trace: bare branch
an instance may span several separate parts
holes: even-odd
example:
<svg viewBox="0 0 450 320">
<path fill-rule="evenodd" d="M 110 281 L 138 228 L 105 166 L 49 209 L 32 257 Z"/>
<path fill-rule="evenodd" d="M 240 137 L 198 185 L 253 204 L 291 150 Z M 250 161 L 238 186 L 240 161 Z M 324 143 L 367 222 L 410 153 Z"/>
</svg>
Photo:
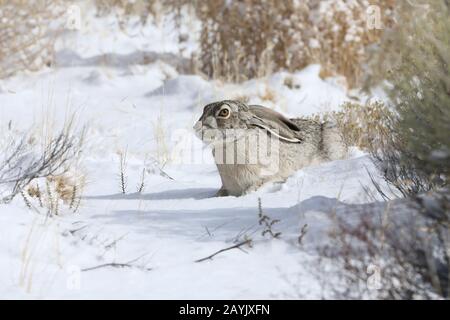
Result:
<svg viewBox="0 0 450 320">
<path fill-rule="evenodd" d="M 146 271 L 150 271 L 153 269 L 151 268 L 137 266 L 133 264 L 147 254 L 145 254 L 138 257 L 127 262 L 122 263 L 118 263 L 114 262 L 102 264 L 92 267 L 84 268 L 80 271 L 85 272 L 107 267 L 120 268 L 135 268 L 140 269 Z"/>
<path fill-rule="evenodd" d="M 206 257 L 201 259 L 195 260 L 196 263 L 202 262 L 208 260 L 212 260 L 212 258 L 221 253 L 234 249 L 241 249 L 241 247 L 247 245 L 251 245 L 252 241 L 251 239 L 247 239 L 237 244 L 220 250 Z"/>
<path fill-rule="evenodd" d="M 81 146 L 83 141 L 85 130 L 83 129 L 79 135 L 75 135 L 72 131 L 73 127 L 73 118 L 66 125 L 57 136 L 53 138 L 47 143 L 42 151 L 37 150 L 37 144 L 32 142 L 34 137 L 29 133 L 25 133 L 18 143 L 13 136 L 5 138 L 8 140 L 1 150 L 4 159 L 0 161 L 0 183 L 1 191 L 6 192 L 1 201 L 6 203 L 11 201 L 25 187 L 32 181 L 39 178 L 64 174 L 69 168 L 71 163 L 78 158 L 81 151 Z"/>
</svg>

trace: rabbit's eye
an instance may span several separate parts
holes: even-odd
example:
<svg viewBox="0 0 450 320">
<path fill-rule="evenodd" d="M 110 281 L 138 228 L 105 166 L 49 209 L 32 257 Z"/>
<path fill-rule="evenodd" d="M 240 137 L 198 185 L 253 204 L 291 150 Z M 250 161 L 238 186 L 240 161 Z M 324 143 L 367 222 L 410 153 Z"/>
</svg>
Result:
<svg viewBox="0 0 450 320">
<path fill-rule="evenodd" d="M 229 117 L 230 115 L 230 110 L 227 108 L 223 108 L 225 109 L 220 110 L 218 114 L 218 117 L 225 118 L 225 119 Z"/>
</svg>

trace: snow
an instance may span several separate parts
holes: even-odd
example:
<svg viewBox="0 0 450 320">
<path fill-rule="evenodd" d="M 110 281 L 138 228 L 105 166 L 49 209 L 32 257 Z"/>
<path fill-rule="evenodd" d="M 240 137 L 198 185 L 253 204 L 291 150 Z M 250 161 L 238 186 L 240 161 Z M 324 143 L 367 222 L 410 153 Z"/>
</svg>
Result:
<svg viewBox="0 0 450 320">
<path fill-rule="evenodd" d="M 0 298 L 59 298 L 216 299 L 322 298 L 321 286 L 312 271 L 317 260 L 316 245 L 327 241 L 327 233 L 331 227 L 329 216 L 336 208 L 368 202 L 363 187 L 371 184 L 367 171 L 374 168 L 367 156 L 355 149 L 348 160 L 336 161 L 300 170 L 283 184 L 271 184 L 243 197 L 214 198 L 221 182 L 210 154 L 193 135 L 191 128 L 201 114 L 204 105 L 215 100 L 245 96 L 253 103 L 263 104 L 291 116 L 305 116 L 339 109 L 342 102 L 349 100 L 346 90 L 332 79 L 324 80 L 319 77 L 320 66 L 314 65 L 295 73 L 279 72 L 267 78 L 251 80 L 238 85 L 206 80 L 198 75 L 179 74 L 167 60 L 160 59 L 164 53 L 176 53 L 176 37 L 168 36 L 165 27 L 150 24 L 144 32 L 130 37 L 111 25 L 110 18 L 93 18 L 79 32 L 71 31 L 59 45 L 57 54 L 61 59 L 57 67 L 30 74 L 20 74 L 0 82 L 0 130 L 5 130 L 10 123 L 16 135 L 32 126 L 37 133 L 45 123 L 60 127 L 67 116 L 75 111 L 80 126 L 87 125 L 88 130 L 82 160 L 77 169 L 86 176 L 87 183 L 79 211 L 74 214 L 64 208 L 59 216 L 51 217 L 29 210 L 20 196 L 10 204 L 0 204 Z M 258 197 L 262 200 L 263 211 L 272 219 L 280 219 L 273 229 L 282 232 L 281 239 L 263 238 L 258 220 Z M 127 150 L 126 176 L 128 180 L 128 194 L 121 194 L 119 186 L 119 153 Z M 253 246 L 226 251 L 210 260 L 199 263 L 193 262 L 247 238 L 253 239 Z M 154 62 L 140 65 L 131 63 L 133 54 L 142 51 L 154 53 Z M 80 270 L 110 263 L 129 263 L 132 267 L 104 267 L 87 271 Z M 145 188 L 142 194 L 136 192 L 143 169 L 146 169 Z M 95 55 L 123 56 L 103 65 Z M 307 223 L 309 229 L 301 246 L 297 240 L 301 229 Z M 193 152 L 202 155 L 204 163 L 188 160 Z M 296 86 L 289 88 L 284 84 L 285 77 L 291 77 Z M 169 159 L 163 168 L 155 164 L 160 157 Z M 157 130 L 162 133 L 163 147 L 155 135 Z M 188 50 L 196 50 L 193 42 Z M 163 176 L 161 170 L 174 179 Z"/>
</svg>

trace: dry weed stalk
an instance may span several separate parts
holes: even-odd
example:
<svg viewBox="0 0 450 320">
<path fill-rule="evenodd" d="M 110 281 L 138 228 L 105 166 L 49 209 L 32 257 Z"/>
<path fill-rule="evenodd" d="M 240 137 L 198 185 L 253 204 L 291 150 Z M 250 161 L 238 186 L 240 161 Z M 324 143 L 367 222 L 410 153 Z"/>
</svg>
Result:
<svg viewBox="0 0 450 320">
<path fill-rule="evenodd" d="M 270 235 L 271 238 L 276 239 L 280 238 L 280 237 L 282 233 L 280 232 L 275 232 L 272 228 L 276 223 L 280 222 L 280 220 L 274 219 L 272 219 L 263 212 L 262 207 L 261 198 L 258 198 L 258 212 L 259 222 L 258 220 L 259 225 L 263 226 L 262 236 L 265 236 L 266 234 Z"/>
<path fill-rule="evenodd" d="M 162 164 L 162 168 L 166 164 L 171 161 L 171 157 L 169 147 L 167 142 L 168 136 L 163 115 L 161 112 L 158 116 L 157 121 L 153 123 L 153 134 L 156 144 L 156 149 L 155 151 L 156 155 L 156 159 L 159 164 Z"/>
<path fill-rule="evenodd" d="M 140 193 L 142 193 L 144 191 L 145 187 L 145 172 L 146 174 L 145 167 L 142 171 L 141 180 L 137 188 L 137 192 Z"/>
<path fill-rule="evenodd" d="M 120 152 L 119 154 L 120 160 L 119 171 L 120 169 L 119 176 L 120 189 L 123 195 L 127 193 L 127 177 L 125 172 L 127 164 L 127 160 L 126 159 L 127 155 L 127 151 L 123 152 Z"/>
<path fill-rule="evenodd" d="M 303 244 L 303 240 L 307 233 L 308 229 L 308 224 L 304 224 L 302 228 L 300 229 L 300 233 L 297 240 L 298 240 L 299 245 L 302 245 Z"/>
</svg>

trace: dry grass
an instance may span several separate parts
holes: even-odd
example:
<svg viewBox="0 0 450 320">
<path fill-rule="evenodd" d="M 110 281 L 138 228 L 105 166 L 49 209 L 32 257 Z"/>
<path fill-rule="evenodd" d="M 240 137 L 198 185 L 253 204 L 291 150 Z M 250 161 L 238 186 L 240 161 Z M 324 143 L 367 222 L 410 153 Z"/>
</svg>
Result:
<svg viewBox="0 0 450 320">
<path fill-rule="evenodd" d="M 153 127 L 153 137 L 156 143 L 156 147 L 154 151 L 155 158 L 160 165 L 164 167 L 165 164 L 170 163 L 171 159 L 171 153 L 169 147 L 168 141 L 169 137 L 166 126 L 164 117 L 162 113 L 160 113 L 156 121 L 152 123 Z"/>
<path fill-rule="evenodd" d="M 63 22 L 62 17 L 64 12 L 63 1 L 59 0 L 34 0 L 30 1 L 20 0 L 0 0 L 0 78 L 4 78 L 12 75 L 19 71 L 34 71 L 38 70 L 44 66 L 49 66 L 52 64 L 54 51 L 54 43 L 56 36 L 55 31 L 59 28 L 51 28 L 50 23 L 57 24 Z"/>
<path fill-rule="evenodd" d="M 75 128 L 73 116 L 68 121 L 64 123 L 64 127 L 56 134 L 48 132 L 42 137 L 31 132 L 27 133 L 21 133 L 17 138 L 17 133 L 10 131 L 6 131 L 0 142 L 0 148 L 2 152 L 0 156 L 0 201 L 7 203 L 11 201 L 15 196 L 19 194 L 33 182 L 39 179 L 62 176 L 70 171 L 77 163 L 80 158 L 85 135 L 85 129 L 80 131 Z M 52 127 L 44 130 L 52 130 Z"/>
<path fill-rule="evenodd" d="M 387 107 L 381 102 L 373 102 L 363 105 L 356 103 L 346 103 L 342 106 L 341 111 L 336 112 L 332 112 L 329 116 L 332 120 L 336 122 L 347 147 L 356 146 L 363 150 L 370 151 L 382 147 L 382 145 L 390 133 L 387 123 L 391 113 Z"/>
<path fill-rule="evenodd" d="M 26 190 L 26 193 L 22 193 L 22 196 L 26 205 L 30 208 L 34 208 L 38 210 L 45 209 L 48 216 L 59 215 L 63 213 L 70 212 L 76 213 L 78 210 L 81 202 L 82 192 L 85 185 L 85 177 L 79 174 L 78 175 L 66 173 L 58 176 L 48 176 L 43 180 L 34 182 L 29 185 Z"/>
<path fill-rule="evenodd" d="M 232 100 L 236 100 L 242 102 L 246 104 L 250 103 L 250 97 L 247 95 L 241 92 L 238 93 L 233 95 L 231 95 L 230 99 Z"/>
<path fill-rule="evenodd" d="M 192 57 L 191 71 L 197 70 L 214 79 L 238 82 L 257 77 L 263 77 L 279 70 L 296 71 L 312 63 L 322 64 L 321 77 L 327 77 L 339 74 L 345 76 L 350 87 L 360 86 L 368 56 L 368 46 L 379 42 L 383 29 L 392 24 L 395 0 L 320 1 L 316 0 L 297 1 L 255 0 L 234 1 L 218 0 L 197 1 L 191 2 L 184 0 L 153 1 L 139 0 L 95 0 L 98 15 L 115 14 L 120 26 L 124 26 L 130 18 L 138 18 L 144 26 L 151 17 L 156 24 L 163 17 L 169 17 L 175 21 L 175 31 L 179 32 L 180 43 L 186 40 L 186 35 L 181 33 L 181 24 L 187 14 L 193 15 L 192 19 L 199 19 L 202 24 L 200 39 L 200 52 Z M 0 49 L 0 78 L 9 76 L 20 70 L 36 70 L 46 65 L 51 65 L 53 58 L 53 43 L 58 30 L 63 30 L 62 25 L 50 30 L 49 23 L 62 22 L 65 4 L 63 0 L 34 0 L 31 6 L 29 1 L 19 0 L 8 1 L 0 0 L 0 38 L 3 45 Z M 366 12 L 372 4 L 380 8 L 380 29 L 372 28 L 368 24 L 371 20 Z"/>
<path fill-rule="evenodd" d="M 277 96 L 276 91 L 275 91 L 269 87 L 270 86 L 266 84 L 262 92 L 259 93 L 259 98 L 263 100 L 264 101 L 269 101 L 275 103 L 277 100 Z"/>
<path fill-rule="evenodd" d="M 95 4 L 99 15 L 104 15 L 112 13 L 115 13 L 120 25 L 124 26 L 123 25 L 127 20 L 129 18 L 133 16 L 138 16 L 142 24 L 146 24 L 149 16 L 156 16 L 159 12 L 160 2 L 155 0 L 150 1 L 146 0 L 136 0 L 132 1 L 128 0 L 95 0 Z"/>
<path fill-rule="evenodd" d="M 325 121 L 328 117 L 336 123 L 344 141 L 348 147 L 355 146 L 369 153 L 382 178 L 392 190 L 386 190 L 380 186 L 377 178 L 370 172 L 369 174 L 377 191 L 385 200 L 389 200 L 393 195 L 401 197 L 408 197 L 432 190 L 437 190 L 448 185 L 448 179 L 440 169 L 428 172 L 421 167 L 422 159 L 417 153 L 411 150 L 411 140 L 409 136 L 410 132 L 401 126 L 404 120 L 394 109 L 390 109 L 381 102 L 372 102 L 365 105 L 354 103 L 347 103 L 343 105 L 341 111 L 332 113 L 325 116 Z M 414 131 L 416 127 L 412 126 L 408 129 Z"/>
<path fill-rule="evenodd" d="M 322 64 L 321 77 L 344 75 L 350 88 L 359 85 L 363 75 L 363 69 L 368 57 L 368 46 L 379 42 L 384 29 L 393 23 L 393 11 L 396 0 L 382 0 L 328 1 L 310 0 L 302 1 L 250 0 L 236 1 L 216 0 L 198 1 L 172 0 L 164 1 L 95 0 L 100 13 L 116 12 L 119 21 L 132 17 L 140 17 L 144 24 L 149 16 L 157 18 L 169 14 L 175 21 L 176 28 L 180 27 L 181 16 L 188 12 L 193 13 L 202 24 L 200 39 L 200 52 L 192 57 L 193 67 L 211 78 L 234 82 L 240 82 L 252 78 L 263 77 L 279 70 L 295 71 L 313 63 Z M 379 12 L 370 11 L 371 8 L 379 8 Z M 180 37 L 180 42 L 185 41 Z"/>
<path fill-rule="evenodd" d="M 251 78 L 264 76 L 281 69 L 292 71 L 301 69 L 312 63 L 319 63 L 323 66 L 321 74 L 325 76 L 340 74 L 346 76 L 349 86 L 355 86 L 361 78 L 368 45 L 375 43 L 380 39 L 381 30 L 368 28 L 366 11 L 372 5 L 378 5 L 380 9 L 382 27 L 392 22 L 391 11 L 395 0 L 320 1 L 312 0 L 300 2 L 291 0 L 285 1 L 266 0 L 268 1 L 251 0 L 241 1 L 209 0 L 197 4 L 197 14 L 202 23 L 201 46 L 201 55 L 202 71 L 213 78 L 219 78 L 238 82 Z"/>
</svg>

